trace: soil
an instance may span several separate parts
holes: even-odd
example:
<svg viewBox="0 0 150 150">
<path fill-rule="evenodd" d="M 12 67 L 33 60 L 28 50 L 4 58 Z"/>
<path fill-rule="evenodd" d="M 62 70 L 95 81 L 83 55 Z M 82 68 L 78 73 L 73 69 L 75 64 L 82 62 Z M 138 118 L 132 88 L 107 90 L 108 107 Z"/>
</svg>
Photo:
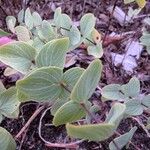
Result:
<svg viewBox="0 0 150 150">
<path fill-rule="evenodd" d="M 78 21 L 82 15 L 88 12 L 92 12 L 97 18 L 96 29 L 104 35 L 113 32 L 121 33 L 126 32 L 133 31 L 137 31 L 133 37 L 140 38 L 141 32 L 143 26 L 142 19 L 137 19 L 132 23 L 127 26 L 120 26 L 118 22 L 111 16 L 107 10 L 108 6 L 113 6 L 115 5 L 120 7 L 126 12 L 129 5 L 124 5 L 123 0 L 107 0 L 103 1 L 93 0 L 52 0 L 38 0 L 34 1 L 32 0 L 28 0 L 26 7 L 30 7 L 31 10 L 35 10 L 40 13 L 43 18 L 48 19 L 52 18 L 54 13 L 53 10 L 56 7 L 60 6 L 63 12 L 67 13 L 74 21 Z M 143 93 L 150 93 L 150 55 L 148 55 L 146 51 L 142 52 L 140 59 L 138 61 L 138 66 L 131 75 L 127 74 L 122 68 L 122 66 L 115 67 L 112 62 L 110 56 L 110 52 L 116 52 L 123 53 L 122 41 L 108 45 L 103 48 L 105 52 L 102 60 L 104 67 L 100 84 L 101 87 L 111 83 L 120 83 L 122 84 L 127 83 L 132 76 L 141 76 L 141 88 Z M 17 150 L 61 150 L 61 148 L 52 148 L 46 147 L 44 143 L 39 137 L 38 132 L 38 128 L 41 112 L 30 125 L 26 133 L 23 134 L 24 138 L 21 144 L 21 139 L 17 141 Z M 34 102 L 30 102 L 20 105 L 20 116 L 16 119 L 11 119 L 5 118 L 0 125 L 5 128 L 14 136 L 18 133 L 32 115 L 37 108 L 38 104 Z M 131 127 L 135 126 L 139 127 L 132 139 L 132 143 L 138 147 L 142 150 L 150 150 L 150 139 L 145 132 L 137 122 L 129 118 L 122 121 L 117 131 L 122 134 L 130 130 Z M 49 126 L 53 118 L 48 111 L 43 120 L 42 133 L 43 137 L 48 141 L 55 142 L 63 142 L 66 136 L 66 132 L 64 126 L 57 127 Z M 22 1 L 16 0 L 1 0 L 0 10 L 0 14 L 1 18 L 0 23 L 1 28 L 6 29 L 5 19 L 7 15 L 12 15 L 16 16 L 19 10 L 23 9 Z M 109 144 L 116 135 L 105 141 L 101 142 L 90 142 L 86 141 L 80 144 L 79 149 L 82 150 L 105 150 L 109 149 Z M 0 78 L 4 84 L 6 88 L 13 86 L 20 77 L 19 75 L 12 75 L 7 77 L 3 74 L 6 67 L 4 64 L 0 63 Z M 73 52 L 78 56 L 76 63 L 72 66 L 80 66 L 85 68 L 93 58 L 87 55 L 85 51 L 81 49 L 77 49 Z M 100 99 L 101 98 L 98 89 L 97 89 L 92 98 L 93 102 L 96 102 L 100 107 L 103 106 L 101 111 L 99 113 L 99 117 L 103 120 L 105 117 L 104 112 L 108 112 L 110 108 L 110 102 L 102 103 Z M 148 1 L 146 7 L 142 10 L 141 14 L 150 14 L 150 1 Z M 129 147 L 123 149 L 135 150 L 136 148 L 129 143 Z M 146 123 L 144 116 L 140 116 L 140 118 L 144 124 Z M 145 80 L 144 76 L 148 76 L 149 80 Z M 126 40 L 127 36 L 122 40 Z M 137 6 L 135 3 L 135 9 Z"/>
</svg>

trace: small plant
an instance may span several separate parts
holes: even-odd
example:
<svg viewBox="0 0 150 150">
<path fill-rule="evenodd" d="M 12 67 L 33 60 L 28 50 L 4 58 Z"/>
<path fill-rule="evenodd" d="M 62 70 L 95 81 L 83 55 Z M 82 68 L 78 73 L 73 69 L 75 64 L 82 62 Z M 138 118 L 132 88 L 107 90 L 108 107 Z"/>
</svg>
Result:
<svg viewBox="0 0 150 150">
<path fill-rule="evenodd" d="M 98 141 L 106 140 L 114 134 L 120 135 L 112 141 L 109 146 L 110 150 L 115 150 L 122 149 L 131 139 L 138 127 L 132 127 L 130 131 L 122 135 L 121 135 L 116 131 L 120 123 L 124 118 L 136 116 L 141 114 L 146 110 L 150 108 L 150 95 L 141 95 L 140 90 L 140 82 L 135 76 L 126 84 L 123 85 L 115 84 L 108 85 L 101 89 L 101 94 L 104 101 L 110 100 L 115 102 L 112 106 L 104 121 L 102 122 L 94 115 L 98 110 L 96 105 L 92 103 L 91 98 L 97 87 L 101 77 L 102 69 L 102 63 L 98 58 L 102 57 L 103 53 L 102 46 L 101 37 L 97 30 L 94 28 L 96 19 L 93 14 L 85 14 L 80 21 L 80 29 L 74 26 L 69 16 L 62 13 L 60 8 L 57 8 L 54 15 L 54 19 L 50 21 L 44 20 L 43 21 L 37 12 L 31 13 L 29 8 L 26 10 L 21 10 L 18 15 L 18 26 L 16 26 L 16 18 L 12 16 L 8 16 L 6 19 L 7 25 L 10 31 L 17 36 L 18 41 L 13 42 L 0 46 L 0 61 L 16 70 L 22 74 L 22 78 L 16 82 L 16 86 L 6 90 L 1 83 L 0 96 L 0 121 L 2 121 L 3 117 L 14 118 L 18 117 L 20 103 L 30 101 L 35 101 L 39 103 L 45 111 L 45 114 L 49 109 L 54 117 L 52 122 L 54 126 L 66 125 L 67 135 L 76 138 L 83 140 Z M 67 53 L 81 45 L 82 42 L 87 46 L 88 54 L 94 56 L 95 58 L 86 69 L 78 67 L 74 67 L 65 71 L 64 67 Z M 5 149 L 15 149 L 16 145 L 11 135 L 4 129 L 0 127 L 0 144 Z M 69 144 L 51 143 L 44 140 L 41 134 L 41 122 L 39 128 L 39 136 L 47 145 L 59 147 L 76 147 L 76 143 Z M 7 33 L 1 30 L 0 32 L 1 36 L 7 35 Z M 15 137 L 18 138 L 23 131 Z M 83 141 L 76 141 L 79 143 Z"/>
</svg>

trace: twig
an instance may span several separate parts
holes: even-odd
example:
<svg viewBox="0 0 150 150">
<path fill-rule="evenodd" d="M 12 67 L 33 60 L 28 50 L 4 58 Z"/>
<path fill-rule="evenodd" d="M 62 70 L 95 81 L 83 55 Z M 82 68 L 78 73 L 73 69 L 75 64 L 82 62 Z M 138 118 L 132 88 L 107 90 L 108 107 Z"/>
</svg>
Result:
<svg viewBox="0 0 150 150">
<path fill-rule="evenodd" d="M 48 141 L 47 141 L 43 138 L 41 133 L 42 121 L 44 117 L 47 112 L 47 111 L 51 109 L 51 107 L 50 107 L 46 109 L 43 113 L 40 119 L 38 130 L 39 136 L 43 142 L 44 142 L 47 147 L 53 147 L 66 148 L 70 148 L 71 150 L 71 148 L 75 149 L 78 148 L 78 144 L 82 143 L 83 141 L 84 140 L 75 141 L 77 142 L 65 143 L 52 143 Z"/>
<path fill-rule="evenodd" d="M 145 132 L 150 139 L 150 134 L 147 129 L 146 129 L 144 125 L 139 118 L 132 117 L 132 119 L 136 121 L 142 128 Z"/>
<path fill-rule="evenodd" d="M 21 136 L 24 131 L 25 133 L 25 131 L 27 128 L 31 123 L 37 116 L 45 107 L 45 105 L 44 105 L 40 107 L 33 113 L 33 114 L 27 122 L 19 132 L 15 137 L 17 139 Z"/>
</svg>

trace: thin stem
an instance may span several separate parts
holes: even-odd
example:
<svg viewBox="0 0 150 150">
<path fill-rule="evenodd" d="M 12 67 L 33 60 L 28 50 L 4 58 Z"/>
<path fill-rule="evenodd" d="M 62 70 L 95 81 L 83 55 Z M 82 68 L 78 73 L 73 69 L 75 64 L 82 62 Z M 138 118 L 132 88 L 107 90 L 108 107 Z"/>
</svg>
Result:
<svg viewBox="0 0 150 150">
<path fill-rule="evenodd" d="M 67 91 L 70 93 L 71 93 L 71 90 L 66 86 L 62 83 L 60 85 Z"/>
<path fill-rule="evenodd" d="M 84 103 L 80 103 L 80 104 L 82 107 L 92 119 L 95 119 L 93 120 L 97 123 L 99 123 L 99 122 L 95 116 L 88 110 Z"/>
<path fill-rule="evenodd" d="M 43 113 L 40 119 L 38 130 L 39 136 L 43 142 L 44 142 L 46 146 L 51 147 L 67 148 L 71 148 L 70 149 L 72 148 L 74 149 L 78 148 L 78 144 L 82 143 L 83 141 L 84 140 L 75 141 L 77 142 L 65 143 L 67 144 L 63 143 L 52 143 L 44 139 L 41 132 L 42 125 L 42 121 L 44 117 L 47 112 L 47 111 L 51 109 L 51 107 L 50 107 L 46 109 Z M 51 126 L 53 126 L 52 124 Z"/>
<path fill-rule="evenodd" d="M 15 137 L 17 139 L 24 133 L 22 132 L 26 132 L 25 131 L 29 126 L 31 123 L 37 116 L 45 107 L 45 105 L 44 105 L 40 107 L 33 113 L 33 114 L 27 122 L 19 132 Z"/>
</svg>

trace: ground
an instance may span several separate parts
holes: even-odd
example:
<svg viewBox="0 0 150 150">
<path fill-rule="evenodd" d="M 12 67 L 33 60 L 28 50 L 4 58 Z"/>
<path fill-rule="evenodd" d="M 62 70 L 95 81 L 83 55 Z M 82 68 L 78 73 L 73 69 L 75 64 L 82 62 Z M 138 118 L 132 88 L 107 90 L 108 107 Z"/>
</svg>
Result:
<svg viewBox="0 0 150 150">
<path fill-rule="evenodd" d="M 96 29 L 104 35 L 108 35 L 113 32 L 120 34 L 131 31 L 136 32 L 131 35 L 133 39 L 137 38 L 138 39 L 141 35 L 141 31 L 143 26 L 141 18 L 134 20 L 134 22 L 126 26 L 121 26 L 113 17 L 107 10 L 109 6 L 118 6 L 126 12 L 129 5 L 124 5 L 123 1 L 119 0 L 104 0 L 106 1 L 98 0 L 57 0 L 38 0 L 34 1 L 32 0 L 28 0 L 26 7 L 30 7 L 32 11 L 33 9 L 40 13 L 43 18 L 48 19 L 52 18 L 54 13 L 52 10 L 59 6 L 62 8 L 63 12 L 68 14 L 75 22 L 79 20 L 84 13 L 91 12 L 97 17 Z M 150 73 L 150 57 L 145 50 L 143 51 L 138 62 L 138 66 L 134 70 L 132 74 L 128 74 L 123 70 L 121 65 L 115 67 L 110 56 L 110 52 L 114 52 L 123 53 L 124 49 L 122 42 L 129 38 L 126 36 L 121 40 L 104 46 L 104 55 L 102 58 L 102 60 L 104 67 L 100 84 L 101 87 L 111 83 L 118 83 L 122 84 L 127 83 L 132 76 L 140 76 L 142 92 L 146 93 L 150 93 L 150 79 L 149 81 Z M 38 126 L 40 117 L 42 113 L 40 113 L 30 125 L 26 133 L 23 134 L 22 140 L 17 140 L 17 150 L 25 150 L 27 149 L 34 150 L 61 149 L 59 148 L 50 148 L 46 147 L 39 137 L 38 132 Z M 21 105 L 20 110 L 20 114 L 18 119 L 4 119 L 4 121 L 0 124 L 9 131 L 14 136 L 16 135 L 28 120 L 37 108 L 38 104 L 34 102 L 30 102 Z M 133 137 L 132 142 L 134 146 L 131 143 L 127 149 L 134 150 L 136 145 L 140 150 L 146 150 L 150 149 L 150 139 L 147 135 L 143 129 L 135 120 L 129 119 L 125 119 L 120 125 L 118 129 L 118 133 L 124 133 L 129 131 L 130 127 L 135 125 L 138 126 L 138 129 Z M 47 141 L 55 142 L 62 141 L 66 134 L 64 126 L 56 127 L 49 127 L 47 124 L 51 123 L 52 117 L 48 111 L 43 120 L 42 134 Z M 0 26 L 4 29 L 6 29 L 5 19 L 7 15 L 12 15 L 16 16 L 19 10 L 20 10 L 24 7 L 21 1 L 17 0 L 1 0 L 0 11 L 1 20 L 0 21 Z M 99 150 L 107 150 L 109 143 L 112 139 L 112 137 L 106 141 L 100 142 L 90 142 L 86 141 L 81 144 L 79 149 L 84 150 L 88 150 L 92 149 Z M 80 66 L 85 68 L 93 58 L 87 55 L 86 51 L 79 48 L 75 52 L 78 57 L 76 63 L 72 66 Z M 3 74 L 6 67 L 2 62 L 0 65 L 0 78 L 4 84 L 7 88 L 15 84 L 19 77 L 15 75 L 7 77 Z M 100 96 L 98 90 L 93 94 L 92 100 L 97 102 L 101 107 L 102 101 L 101 103 Z M 141 15 L 150 14 L 150 2 L 149 0 L 146 6 L 142 11 Z M 105 103 L 103 109 L 99 113 L 102 118 L 104 113 L 109 111 L 109 103 Z M 145 116 L 149 118 L 148 114 L 144 114 L 144 116 L 139 116 L 143 123 L 145 124 Z M 146 81 L 144 77 L 149 77 Z M 134 7 L 137 8 L 136 4 Z"/>
</svg>

